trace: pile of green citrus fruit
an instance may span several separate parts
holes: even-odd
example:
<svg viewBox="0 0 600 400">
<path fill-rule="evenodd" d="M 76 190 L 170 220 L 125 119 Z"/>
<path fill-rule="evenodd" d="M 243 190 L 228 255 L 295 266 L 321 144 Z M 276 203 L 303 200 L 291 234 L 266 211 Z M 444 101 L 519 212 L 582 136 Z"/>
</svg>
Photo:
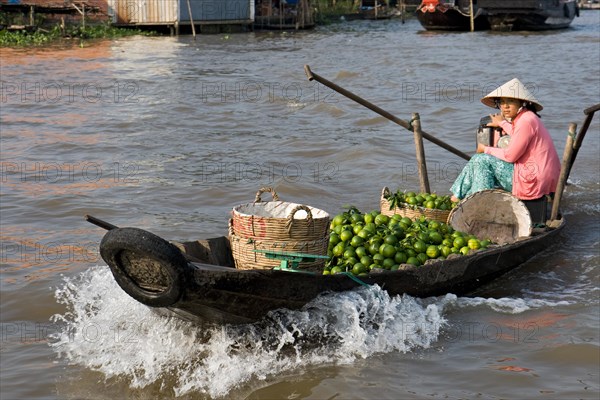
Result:
<svg viewBox="0 0 600 400">
<path fill-rule="evenodd" d="M 328 251 L 329 259 L 325 265 L 324 274 L 333 274 L 347 271 L 358 276 L 364 276 L 374 269 L 397 270 L 401 264 L 410 264 L 419 266 L 432 259 L 442 260 L 452 254 L 465 255 L 472 251 L 486 248 L 491 242 L 487 240 L 481 240 L 471 235 L 454 230 L 450 225 L 423 217 L 413 220 L 396 214 L 390 217 L 377 211 L 363 214 L 355 207 L 335 216 L 332 221 Z"/>
<path fill-rule="evenodd" d="M 405 192 L 399 189 L 395 193 L 391 193 L 385 197 L 390 204 L 390 210 L 394 209 L 395 207 L 408 205 L 415 207 L 421 207 L 430 209 L 449 210 L 456 206 L 457 203 L 451 201 L 451 197 L 448 195 L 441 196 L 434 193 L 417 193 L 409 191 Z"/>
</svg>

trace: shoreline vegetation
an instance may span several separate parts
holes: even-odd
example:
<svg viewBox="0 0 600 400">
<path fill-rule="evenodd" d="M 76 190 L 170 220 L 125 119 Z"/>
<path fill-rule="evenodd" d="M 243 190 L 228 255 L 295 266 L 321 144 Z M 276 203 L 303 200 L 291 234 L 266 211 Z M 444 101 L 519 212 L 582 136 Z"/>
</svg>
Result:
<svg viewBox="0 0 600 400">
<path fill-rule="evenodd" d="M 112 39 L 136 35 L 151 36 L 159 36 L 167 34 L 160 30 L 152 30 L 136 27 L 116 27 L 106 20 L 87 21 L 87 25 L 76 19 L 68 22 L 52 20 L 45 20 L 43 15 L 38 14 L 33 22 L 26 24 L 27 15 L 15 13 L 11 15 L 3 13 L 0 23 L 0 47 L 38 47 L 50 44 L 73 43 L 78 40 L 81 47 L 85 46 L 87 40 L 100 39 Z M 326 25 L 336 23 L 343 20 L 345 16 L 357 13 L 360 6 L 360 1 L 354 0 L 317 0 L 313 2 L 315 9 L 315 18 L 317 25 Z M 20 29 L 9 29 L 8 27 L 15 24 L 20 25 Z"/>
<path fill-rule="evenodd" d="M 67 25 L 63 27 L 58 24 L 49 29 L 39 28 L 31 30 L 19 30 L 11 31 L 4 29 L 0 31 L 0 47 L 34 47 L 43 46 L 49 44 L 72 43 L 78 39 L 80 47 L 84 47 L 86 40 L 103 39 L 112 39 L 137 35 L 154 36 L 159 34 L 152 31 L 145 31 L 134 28 L 124 28 L 114 27 L 107 23 L 102 23 L 84 27 L 77 25 Z"/>
</svg>

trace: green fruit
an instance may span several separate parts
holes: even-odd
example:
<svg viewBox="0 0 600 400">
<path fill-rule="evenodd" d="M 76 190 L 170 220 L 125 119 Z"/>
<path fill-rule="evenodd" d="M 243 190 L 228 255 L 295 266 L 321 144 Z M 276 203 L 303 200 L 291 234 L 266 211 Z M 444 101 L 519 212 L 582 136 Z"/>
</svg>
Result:
<svg viewBox="0 0 600 400">
<path fill-rule="evenodd" d="M 376 232 L 377 231 L 376 224 L 372 222 L 368 223 L 366 223 L 363 228 L 363 230 L 366 230 L 367 232 L 371 232 L 372 234 Z"/>
<path fill-rule="evenodd" d="M 447 256 L 452 253 L 451 248 L 451 247 L 443 245 L 442 246 L 440 250 L 441 255 L 445 257 L 449 257 Z"/>
<path fill-rule="evenodd" d="M 344 250 L 343 257 L 343 258 L 348 259 L 354 257 L 356 257 L 356 253 L 353 247 L 348 247 Z"/>
<path fill-rule="evenodd" d="M 362 257 L 367 255 L 368 253 L 367 249 L 365 247 L 361 246 L 360 246 L 355 249 L 356 256 L 362 258 Z"/>
<path fill-rule="evenodd" d="M 476 250 L 481 248 L 482 247 L 480 241 L 476 239 L 472 238 L 473 239 L 469 239 L 467 244 L 470 250 L 471 249 Z"/>
<path fill-rule="evenodd" d="M 358 213 L 353 213 L 350 218 L 352 223 L 355 224 L 360 222 L 364 222 L 364 217 L 362 214 Z"/>
<path fill-rule="evenodd" d="M 364 225 L 362 223 L 358 223 L 354 225 L 353 224 L 352 229 L 353 233 L 356 235 L 362 230 Z"/>
<path fill-rule="evenodd" d="M 360 258 L 359 262 L 366 266 L 373 264 L 373 259 L 370 257 L 365 255 L 365 256 L 360 257 Z"/>
<path fill-rule="evenodd" d="M 420 261 L 415 257 L 409 257 L 406 262 L 407 264 L 411 264 L 417 266 L 421 265 Z"/>
<path fill-rule="evenodd" d="M 467 242 L 464 237 L 458 236 L 454 239 L 453 243 L 453 247 L 459 248 L 460 249 L 467 245 Z"/>
<path fill-rule="evenodd" d="M 357 233 L 357 237 L 358 236 L 366 240 L 367 239 L 372 236 L 373 233 L 370 231 L 363 228 Z"/>
<path fill-rule="evenodd" d="M 354 275 L 358 275 L 361 273 L 367 272 L 367 268 L 368 269 L 366 266 L 359 262 L 359 263 L 354 264 L 353 269 L 352 267 L 352 272 Z"/>
<path fill-rule="evenodd" d="M 356 247 L 354 248 L 359 247 L 364 243 L 364 239 L 362 237 L 358 236 L 353 236 L 350 242 L 351 246 Z"/>
<path fill-rule="evenodd" d="M 397 251 L 394 257 L 394 261 L 398 264 L 402 264 L 407 262 L 408 257 L 407 257 L 406 253 L 405 253 L 401 251 Z"/>
<path fill-rule="evenodd" d="M 391 235 L 387 235 L 384 239 L 384 243 L 387 244 L 394 246 L 398 244 L 398 238 L 393 234 L 389 234 Z"/>
<path fill-rule="evenodd" d="M 420 253 L 415 257 L 422 263 L 420 264 L 424 264 L 429 258 L 427 254 L 425 253 Z"/>
<path fill-rule="evenodd" d="M 377 226 L 382 225 L 386 225 L 389 223 L 389 219 L 390 219 L 387 215 L 381 214 L 380 214 L 375 217 L 375 221 L 374 221 Z"/>
<path fill-rule="evenodd" d="M 381 245 L 381 242 L 377 241 L 373 241 L 373 242 L 369 244 L 368 250 L 371 255 L 379 254 L 379 249 Z"/>
<path fill-rule="evenodd" d="M 346 242 L 348 241 L 354 236 L 352 231 L 348 230 L 343 230 L 339 235 L 341 240 L 344 242 Z"/>
<path fill-rule="evenodd" d="M 338 257 L 342 256 L 345 250 L 345 246 L 343 243 L 339 243 L 332 249 L 333 255 Z"/>
<path fill-rule="evenodd" d="M 443 236 L 439 233 L 435 231 L 430 231 L 429 234 L 429 242 L 433 244 L 441 244 L 443 241 Z"/>
<path fill-rule="evenodd" d="M 427 251 L 427 245 L 424 241 L 420 240 L 418 240 L 414 243 L 413 247 L 417 254 L 424 253 Z"/>
<path fill-rule="evenodd" d="M 330 235 L 329 244 L 330 244 L 334 246 L 340 242 L 341 240 L 339 236 L 339 235 L 334 232 L 331 232 Z"/>
<path fill-rule="evenodd" d="M 345 218 L 343 214 L 338 214 L 333 218 L 332 223 L 334 226 L 338 226 L 343 224 L 345 220 Z"/>
<path fill-rule="evenodd" d="M 396 252 L 396 248 L 392 245 L 386 244 L 382 244 L 379 250 L 380 254 L 384 256 L 386 258 L 393 258 Z"/>
<path fill-rule="evenodd" d="M 439 257 L 440 253 L 440 251 L 436 245 L 429 245 L 426 251 L 426 255 L 431 259 L 433 259 Z"/>
</svg>

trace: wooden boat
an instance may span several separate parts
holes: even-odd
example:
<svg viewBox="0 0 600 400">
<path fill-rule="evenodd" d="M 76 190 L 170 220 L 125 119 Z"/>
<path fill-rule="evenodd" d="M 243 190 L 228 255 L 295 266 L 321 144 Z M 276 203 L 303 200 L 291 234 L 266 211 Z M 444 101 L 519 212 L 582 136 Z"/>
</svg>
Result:
<svg viewBox="0 0 600 400">
<path fill-rule="evenodd" d="M 373 269 L 367 276 L 359 278 L 348 273 L 325 275 L 320 273 L 284 268 L 284 262 L 280 268 L 247 270 L 235 268 L 230 241 L 225 237 L 180 243 L 170 242 L 147 231 L 136 228 L 120 228 L 91 216 L 85 216 L 88 221 L 107 230 L 100 244 L 100 254 L 111 270 L 118 285 L 134 299 L 158 311 L 201 323 L 247 323 L 259 320 L 275 309 L 299 309 L 323 293 L 348 291 L 363 286 L 379 285 L 393 296 L 403 294 L 424 297 L 453 293 L 459 295 L 466 294 L 497 277 L 510 271 L 547 249 L 556 242 L 566 223 L 559 211 L 562 194 L 578 151 L 595 113 L 600 110 L 600 103 L 583 111 L 586 117 L 578 135 L 574 123 L 570 123 L 561 170 L 549 220 L 544 227 L 532 229 L 527 225 L 528 236 L 516 232 L 509 220 L 498 221 L 492 213 L 486 212 L 480 221 L 459 219 L 461 223 L 476 225 L 483 221 L 485 230 L 491 225 L 503 225 L 515 240 L 500 246 L 494 246 L 462 256 L 428 260 L 422 267 L 403 263 L 397 271 Z M 358 101 L 359 97 L 318 76 L 305 65 L 305 70 L 310 77 Z M 376 107 L 360 98 L 361 104 Z M 452 221 L 453 211 L 448 218 Z"/>
<path fill-rule="evenodd" d="M 522 30 L 531 31 L 535 31 L 557 29 L 563 29 L 569 27 L 574 18 L 579 15 L 579 11 L 576 0 L 478 0 L 478 7 L 484 9 L 491 29 L 497 31 L 518 31 Z"/>
<path fill-rule="evenodd" d="M 417 18 L 423 27 L 427 30 L 458 31 L 471 31 L 471 14 L 470 1 L 463 0 L 453 1 L 423 0 L 416 11 Z M 486 17 L 483 9 L 474 5 L 473 14 L 473 29 L 477 31 L 491 29 Z"/>
<path fill-rule="evenodd" d="M 253 28 L 257 30 L 298 30 L 311 29 L 315 27 L 314 8 L 311 4 L 311 0 L 291 0 L 283 1 L 259 0 L 256 4 L 256 14 L 254 18 Z"/>
<path fill-rule="evenodd" d="M 396 8 L 390 6 L 388 1 L 380 0 L 362 0 L 360 5 L 358 14 L 358 18 L 366 20 L 370 20 L 389 19 L 397 15 L 397 11 Z"/>
<path fill-rule="evenodd" d="M 522 1 L 492 0 L 480 0 L 473 3 L 473 16 L 474 30 L 515 31 L 524 30 L 533 31 L 568 28 L 575 17 L 579 15 L 579 11 L 576 0 L 526 0 Z M 416 12 L 416 16 L 424 28 L 428 30 L 461 31 L 471 31 L 471 1 L 461 0 L 449 1 L 423 0 Z"/>
<path fill-rule="evenodd" d="M 405 264 L 397 271 L 381 270 L 360 278 L 347 274 L 323 275 L 319 273 L 279 269 L 257 270 L 234 269 L 228 238 L 224 237 L 181 243 L 171 243 L 149 232 L 136 228 L 118 228 L 88 215 L 89 221 L 108 229 L 100 244 L 100 254 L 109 266 L 117 283 L 126 293 L 143 304 L 188 320 L 206 323 L 246 323 L 259 320 L 269 312 L 280 308 L 299 309 L 322 293 L 348 291 L 362 286 L 379 285 L 391 295 L 408 294 L 413 296 L 424 297 L 449 293 L 466 294 L 497 277 L 515 268 L 554 244 L 565 225 L 564 219 L 555 220 L 555 225 L 535 230 L 531 236 L 507 245 L 492 247 L 463 256 L 441 260 L 431 260 L 421 267 Z"/>
</svg>

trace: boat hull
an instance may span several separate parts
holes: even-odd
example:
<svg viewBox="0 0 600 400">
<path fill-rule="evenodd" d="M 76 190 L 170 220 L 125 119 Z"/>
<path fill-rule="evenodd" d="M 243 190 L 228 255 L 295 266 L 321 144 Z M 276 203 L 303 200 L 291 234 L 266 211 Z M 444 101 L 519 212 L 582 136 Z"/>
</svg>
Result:
<svg viewBox="0 0 600 400">
<path fill-rule="evenodd" d="M 455 8 L 441 10 L 438 6 L 435 11 L 431 12 L 418 9 L 416 12 L 417 19 L 426 30 L 455 31 L 471 31 L 471 25 L 470 16 L 462 12 Z M 482 13 L 479 13 L 474 19 L 474 30 L 478 31 L 491 29 L 490 28 L 488 21 Z"/>
<path fill-rule="evenodd" d="M 574 19 L 579 14 L 576 0 L 526 0 L 522 1 L 504 0 L 479 0 L 474 14 L 474 30 L 515 31 L 536 31 L 560 29 L 568 28 Z M 423 27 L 428 30 L 459 31 L 471 31 L 470 14 L 470 6 L 465 3 L 458 2 L 458 6 L 439 2 L 423 2 L 416 12 L 417 18 Z"/>
<path fill-rule="evenodd" d="M 469 255 L 429 262 L 422 266 L 402 265 L 398 271 L 373 271 L 366 277 L 359 279 L 345 274 L 325 275 L 307 272 L 291 272 L 271 269 L 261 270 L 242 270 L 227 266 L 212 265 L 207 262 L 219 263 L 227 262 L 228 254 L 216 260 L 211 253 L 216 247 L 227 247 L 227 238 L 218 238 L 211 241 L 183 243 L 176 246 L 148 232 L 133 228 L 125 228 L 108 231 L 100 246 L 100 253 L 109 266 L 118 284 L 133 298 L 160 311 L 171 313 L 188 320 L 205 323 L 247 323 L 259 320 L 275 309 L 299 309 L 318 296 L 327 292 L 343 292 L 363 286 L 379 285 L 391 295 L 407 294 L 418 297 L 425 297 L 453 293 L 459 295 L 466 294 L 522 264 L 555 242 L 564 225 L 563 220 L 557 227 L 511 244 L 475 252 Z M 194 261 L 194 256 L 183 257 L 181 249 L 200 247 L 201 262 Z"/>
<path fill-rule="evenodd" d="M 578 9 L 575 1 L 555 1 L 551 0 L 535 1 L 506 1 L 480 0 L 478 6 L 485 9 L 491 29 L 497 31 L 536 31 L 560 29 L 564 29 L 569 27 L 573 20 L 578 14 Z"/>
</svg>

